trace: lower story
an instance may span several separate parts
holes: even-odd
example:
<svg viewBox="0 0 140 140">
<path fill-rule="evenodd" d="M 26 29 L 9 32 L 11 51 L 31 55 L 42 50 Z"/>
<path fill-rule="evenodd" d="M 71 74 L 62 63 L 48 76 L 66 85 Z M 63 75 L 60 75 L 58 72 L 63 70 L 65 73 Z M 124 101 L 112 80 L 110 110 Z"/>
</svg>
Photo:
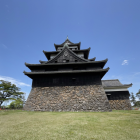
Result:
<svg viewBox="0 0 140 140">
<path fill-rule="evenodd" d="M 113 91 L 115 92 L 111 91 L 113 92 L 105 92 L 109 101 L 110 106 L 112 110 L 131 110 L 131 106 L 129 98 L 129 91 Z"/>
<path fill-rule="evenodd" d="M 131 110 L 131 106 L 129 98 L 129 92 L 127 91 L 109 91 L 109 89 L 106 89 L 104 85 L 87 85 L 83 86 L 64 86 L 44 87 L 33 87 L 29 95 L 26 103 L 24 107 L 25 110 L 32 111 L 60 111 L 58 112 L 65 111 L 87 111 L 91 112 L 96 111 L 100 111 L 104 112 L 104 111 L 121 110 Z"/>
<path fill-rule="evenodd" d="M 107 98 L 108 98 L 111 109 L 116 110 L 131 110 L 131 106 L 129 98 L 130 94 L 129 93 L 128 88 L 132 86 L 132 84 L 122 84 L 118 79 L 115 79 L 111 80 L 102 80 L 102 84 L 104 88 Z"/>
</svg>

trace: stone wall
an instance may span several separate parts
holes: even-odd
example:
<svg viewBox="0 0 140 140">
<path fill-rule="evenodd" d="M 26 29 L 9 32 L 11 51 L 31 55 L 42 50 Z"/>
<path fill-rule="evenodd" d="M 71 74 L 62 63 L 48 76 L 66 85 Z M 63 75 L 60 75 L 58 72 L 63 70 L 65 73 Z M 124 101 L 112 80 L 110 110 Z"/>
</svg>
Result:
<svg viewBox="0 0 140 140">
<path fill-rule="evenodd" d="M 66 86 L 42 87 L 33 87 L 28 98 L 25 106 L 24 107 L 25 110 L 32 111 L 111 111 L 108 99 L 102 86 L 103 85 L 90 85 L 86 86 Z"/>
<path fill-rule="evenodd" d="M 109 100 L 109 103 L 112 110 L 131 110 L 131 107 L 130 100 L 128 99 L 124 100 Z"/>
</svg>

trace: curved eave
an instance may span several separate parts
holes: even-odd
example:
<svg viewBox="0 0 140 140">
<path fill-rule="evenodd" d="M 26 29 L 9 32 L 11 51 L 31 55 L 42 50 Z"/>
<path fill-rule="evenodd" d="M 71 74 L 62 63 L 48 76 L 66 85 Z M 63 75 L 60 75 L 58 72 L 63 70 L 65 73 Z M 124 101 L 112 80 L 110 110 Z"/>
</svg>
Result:
<svg viewBox="0 0 140 140">
<path fill-rule="evenodd" d="M 25 66 L 29 68 L 30 69 L 32 69 L 34 67 L 50 66 L 56 65 L 54 66 L 67 65 L 65 66 L 70 65 L 80 65 L 93 64 L 93 65 L 96 64 L 100 64 L 101 66 L 101 68 L 103 68 L 107 62 L 108 60 L 109 59 L 104 59 L 106 60 L 96 61 L 82 62 L 77 62 L 71 63 L 73 62 L 69 63 L 71 62 L 67 63 L 51 63 L 43 64 L 47 61 L 41 61 L 40 59 L 40 63 L 42 64 L 30 64 L 25 62 Z"/>
<path fill-rule="evenodd" d="M 90 61 L 95 61 L 96 57 L 95 57 L 91 59 L 87 59 Z"/>
<path fill-rule="evenodd" d="M 48 60 L 50 60 L 50 55 L 52 54 L 56 54 L 56 56 L 59 52 L 60 51 L 56 51 L 48 52 L 43 50 L 43 52 Z"/>
<path fill-rule="evenodd" d="M 130 84 L 125 84 L 121 86 L 103 86 L 105 90 L 106 89 L 116 89 L 127 88 L 132 87 L 132 83 Z"/>
<path fill-rule="evenodd" d="M 89 47 L 88 49 L 80 50 L 76 50 L 72 51 L 75 53 L 82 52 L 84 53 L 84 58 L 87 59 L 88 59 L 90 50 L 92 48 Z"/>
<path fill-rule="evenodd" d="M 78 43 L 68 44 L 70 46 L 78 46 L 78 50 L 80 50 L 80 48 L 81 42 Z M 64 43 L 60 44 L 55 44 L 54 42 L 54 44 L 56 51 L 58 47 L 63 47 Z"/>
<path fill-rule="evenodd" d="M 24 71 L 23 73 L 32 79 L 34 77 L 42 75 L 44 76 L 45 75 L 49 75 L 64 74 L 71 74 L 75 73 L 79 74 L 82 73 L 80 74 L 88 73 L 99 74 L 101 76 L 101 80 L 103 76 L 108 72 L 109 68 L 109 67 L 105 69 L 90 70 L 79 70 L 65 71 L 56 71 L 42 72 L 26 72 Z"/>
</svg>

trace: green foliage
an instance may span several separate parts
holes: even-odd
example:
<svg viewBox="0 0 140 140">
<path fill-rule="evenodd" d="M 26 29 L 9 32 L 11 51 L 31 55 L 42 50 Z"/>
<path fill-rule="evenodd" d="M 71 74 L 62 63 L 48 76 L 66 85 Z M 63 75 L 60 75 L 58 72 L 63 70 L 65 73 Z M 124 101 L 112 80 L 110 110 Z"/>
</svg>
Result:
<svg viewBox="0 0 140 140">
<path fill-rule="evenodd" d="M 15 109 L 15 105 L 14 102 L 11 102 L 9 106 L 10 109 Z"/>
<path fill-rule="evenodd" d="M 135 97 L 133 93 L 133 91 L 130 95 L 130 100 L 132 104 L 133 102 L 133 106 L 138 107 L 140 107 L 140 88 L 139 90 L 136 94 L 136 95 Z M 138 101 L 136 101 L 136 96 L 138 98 Z"/>
<path fill-rule="evenodd" d="M 24 101 L 23 100 L 19 98 L 19 99 L 16 100 L 11 102 L 9 106 L 10 109 L 18 109 L 23 108 Z"/>
<path fill-rule="evenodd" d="M 20 88 L 19 88 L 14 84 L 13 84 L 10 82 L 2 80 L 0 80 L 0 109 L 2 104 L 4 101 L 12 100 L 16 100 L 17 99 L 22 98 L 22 95 L 25 93 L 21 92 L 20 93 Z"/>
<path fill-rule="evenodd" d="M 140 88 L 139 90 L 136 94 L 136 96 L 139 100 L 140 102 Z"/>
<path fill-rule="evenodd" d="M 136 102 L 136 99 L 133 92 L 131 92 L 130 97 L 130 102 L 133 103 L 134 106 Z"/>
<path fill-rule="evenodd" d="M 4 105 L 0 107 L 2 108 L 0 109 L 9 109 L 9 105 L 5 106 Z"/>
<path fill-rule="evenodd" d="M 135 105 L 133 106 L 140 107 L 140 101 L 136 101 Z"/>
</svg>

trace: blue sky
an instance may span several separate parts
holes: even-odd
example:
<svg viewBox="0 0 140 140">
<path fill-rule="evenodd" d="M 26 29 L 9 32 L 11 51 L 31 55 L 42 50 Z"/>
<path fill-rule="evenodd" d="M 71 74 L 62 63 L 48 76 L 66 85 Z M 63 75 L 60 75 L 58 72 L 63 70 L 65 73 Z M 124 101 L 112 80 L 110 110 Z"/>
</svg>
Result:
<svg viewBox="0 0 140 140">
<path fill-rule="evenodd" d="M 55 51 L 54 44 L 59 44 L 63 43 L 68 35 L 70 41 L 76 43 L 81 42 L 81 49 L 85 49 L 91 47 L 89 58 L 96 57 L 96 60 L 103 60 L 108 58 L 108 61 L 104 68 L 110 67 L 109 72 L 105 75 L 103 79 L 119 79 L 124 84 L 128 84 L 133 83 L 133 86 L 128 91 L 136 93 L 140 88 L 140 67 L 139 63 L 140 59 L 140 0 L 77 0 L 23 0 L 0 0 L 0 73 L 0 79 L 8 80 L 20 87 L 23 92 L 26 92 L 26 99 L 29 94 L 31 89 L 32 80 L 23 74 L 23 71 L 31 71 L 23 64 L 26 62 L 35 64 L 39 63 L 39 60 L 47 60 L 42 51 Z"/>
</svg>

